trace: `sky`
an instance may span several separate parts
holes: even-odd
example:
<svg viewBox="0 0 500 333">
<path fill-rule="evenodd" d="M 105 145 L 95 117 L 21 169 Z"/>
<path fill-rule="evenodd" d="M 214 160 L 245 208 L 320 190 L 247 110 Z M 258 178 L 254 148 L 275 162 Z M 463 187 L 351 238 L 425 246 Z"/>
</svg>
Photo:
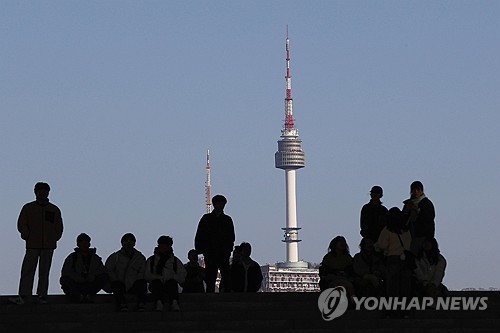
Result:
<svg viewBox="0 0 500 333">
<path fill-rule="evenodd" d="M 444 282 L 450 289 L 499 287 L 500 266 L 491 263 L 499 249 L 495 236 L 500 234 L 497 199 L 500 182 L 500 131 L 500 1 L 22 1 L 0 0 L 0 202 L 3 230 L 0 236 L 1 267 L 0 294 L 16 295 L 24 247 L 16 226 L 21 207 L 34 199 L 33 185 L 42 180 L 51 185 L 50 199 L 62 210 L 65 230 L 53 258 L 49 293 L 62 294 L 58 281 L 63 260 L 73 250 L 78 233 L 87 232 L 102 259 L 120 248 L 120 236 L 129 231 L 137 236 L 137 248 L 149 257 L 160 234 L 173 236 L 175 254 L 185 262 L 200 218 L 205 211 L 206 150 L 210 148 L 212 193 L 228 197 L 226 212 L 234 219 L 237 245 L 245 240 L 253 245 L 252 257 L 261 264 L 286 260 L 282 229 L 285 225 L 285 171 L 274 168 L 274 158 L 284 119 L 286 25 L 289 29 L 295 121 L 306 157 L 306 167 L 297 171 L 297 213 L 300 230 L 299 259 L 320 263 L 331 239 L 340 234 L 347 238 L 352 254 L 358 252 L 360 208 L 369 200 L 369 190 L 374 184 L 383 186 L 385 207 L 402 207 L 402 201 L 409 197 L 409 183 L 419 179 L 436 209 L 436 237 L 448 264 Z"/>
</svg>

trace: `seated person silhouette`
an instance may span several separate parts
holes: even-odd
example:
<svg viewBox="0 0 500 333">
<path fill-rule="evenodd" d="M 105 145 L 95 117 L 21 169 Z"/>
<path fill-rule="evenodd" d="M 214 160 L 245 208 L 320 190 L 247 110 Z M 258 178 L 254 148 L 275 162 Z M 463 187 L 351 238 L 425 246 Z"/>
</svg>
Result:
<svg viewBox="0 0 500 333">
<path fill-rule="evenodd" d="M 111 290 L 114 295 L 116 307 L 123 312 L 128 311 L 128 305 L 125 298 L 125 294 L 131 294 L 136 296 L 137 300 L 137 311 L 145 311 L 145 306 L 147 291 L 147 284 L 144 278 L 146 259 L 142 253 L 135 248 L 136 240 L 135 236 L 131 233 L 127 233 L 121 237 L 122 248 L 109 256 L 106 261 L 105 266 L 110 280 Z"/>
<path fill-rule="evenodd" d="M 187 274 L 184 282 L 182 285 L 183 288 L 182 293 L 204 293 L 205 291 L 204 280 L 205 282 L 205 268 L 201 267 L 198 261 L 198 255 L 196 249 L 191 249 L 188 253 L 188 262 L 183 266 L 186 270 Z"/>
<path fill-rule="evenodd" d="M 343 286 L 346 290 L 351 300 L 355 293 L 353 283 L 353 266 L 352 268 L 353 259 L 349 252 L 349 248 L 345 239 L 343 236 L 336 236 L 330 243 L 328 253 L 324 256 L 319 268 L 320 281 L 319 284 L 321 290 L 338 286 Z"/>
<path fill-rule="evenodd" d="M 154 250 L 154 255 L 148 258 L 146 264 L 145 277 L 149 284 L 149 289 L 152 294 L 155 301 L 155 311 L 163 311 L 164 304 L 168 304 L 172 311 L 180 311 L 179 302 L 179 297 L 178 286 L 184 282 L 186 275 L 186 271 L 183 264 L 173 253 L 173 238 L 163 235 L 158 238 L 157 242 L 157 246 Z"/>
<path fill-rule="evenodd" d="M 76 239 L 77 246 L 73 253 L 69 254 L 65 260 L 62 268 L 60 281 L 61 287 L 65 294 L 69 297 L 72 302 L 80 302 L 93 303 L 96 294 L 105 286 L 108 281 L 108 277 L 104 266 L 101 257 L 96 254 L 96 248 L 90 248 L 91 240 L 90 236 L 82 232 Z"/>
<path fill-rule="evenodd" d="M 260 289 L 263 278 L 260 265 L 250 257 L 252 249 L 250 243 L 244 242 L 239 245 L 239 256 L 238 260 L 234 260 L 231 266 L 231 278 L 233 291 L 238 292 L 256 292 Z"/>
</svg>

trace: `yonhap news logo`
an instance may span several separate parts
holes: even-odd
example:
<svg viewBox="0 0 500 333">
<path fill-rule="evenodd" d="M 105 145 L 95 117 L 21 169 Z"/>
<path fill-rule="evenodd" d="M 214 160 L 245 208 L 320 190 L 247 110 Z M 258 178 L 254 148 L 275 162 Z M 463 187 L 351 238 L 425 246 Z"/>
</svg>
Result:
<svg viewBox="0 0 500 333">
<path fill-rule="evenodd" d="M 355 310 L 379 310 L 394 311 L 398 310 L 411 311 L 420 311 L 428 309 L 448 311 L 455 311 L 459 310 L 466 311 L 482 311 L 487 309 L 488 297 L 462 297 L 455 296 L 451 297 L 439 297 L 435 298 L 429 297 L 382 297 L 378 298 L 374 297 L 353 297 L 352 300 Z M 343 315 L 347 310 L 349 303 L 345 287 L 339 286 L 334 288 L 329 288 L 325 290 L 319 295 L 318 302 L 318 307 L 324 320 L 330 321 Z"/>
<path fill-rule="evenodd" d="M 342 315 L 346 312 L 348 305 L 348 301 L 346 289 L 341 286 L 333 288 L 329 288 L 323 291 L 320 295 L 318 299 L 318 306 L 324 320 L 326 321 L 330 321 Z"/>
</svg>

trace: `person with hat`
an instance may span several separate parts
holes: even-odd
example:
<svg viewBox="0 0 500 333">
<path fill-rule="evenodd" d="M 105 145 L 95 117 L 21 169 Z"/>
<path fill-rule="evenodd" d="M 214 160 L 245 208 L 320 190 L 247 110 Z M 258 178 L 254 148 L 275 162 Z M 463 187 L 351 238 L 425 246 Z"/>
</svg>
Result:
<svg viewBox="0 0 500 333">
<path fill-rule="evenodd" d="M 153 296 L 155 303 L 155 311 L 162 311 L 166 303 L 168 303 L 172 311 L 180 311 L 179 304 L 179 295 L 178 288 L 185 280 L 187 273 L 183 263 L 173 254 L 173 238 L 163 235 L 158 238 L 157 242 L 158 246 L 154 249 L 154 253 L 146 262 L 145 278 L 149 284 L 149 289 Z"/>
<path fill-rule="evenodd" d="M 371 198 L 369 202 L 362 207 L 360 217 L 360 232 L 361 236 L 365 238 L 370 238 L 374 243 L 378 240 L 380 233 L 386 224 L 388 209 L 382 204 L 381 199 L 383 196 L 383 190 L 381 186 L 376 185 L 371 188 L 370 195 Z"/>
<path fill-rule="evenodd" d="M 57 241 L 62 237 L 63 229 L 63 223 L 60 209 L 55 205 L 49 202 L 49 197 L 50 188 L 49 184 L 42 182 L 38 182 L 34 188 L 36 200 L 24 205 L 19 216 L 17 226 L 22 239 L 26 242 L 26 251 L 22 264 L 19 288 L 19 296 L 8 299 L 13 303 L 20 305 L 24 304 L 27 299 L 31 299 L 33 288 L 35 271 L 38 265 L 38 279 L 37 294 L 39 303 L 47 303 L 46 297 L 48 292 L 50 267 L 52 262 L 53 253 L 57 246 Z"/>
</svg>

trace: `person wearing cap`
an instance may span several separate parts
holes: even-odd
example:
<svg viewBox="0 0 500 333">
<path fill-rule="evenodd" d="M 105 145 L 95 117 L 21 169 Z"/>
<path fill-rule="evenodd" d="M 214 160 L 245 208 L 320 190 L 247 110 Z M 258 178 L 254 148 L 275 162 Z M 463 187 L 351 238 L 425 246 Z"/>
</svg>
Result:
<svg viewBox="0 0 500 333">
<path fill-rule="evenodd" d="M 14 303 L 19 305 L 24 304 L 27 299 L 32 297 L 35 271 L 38 265 L 38 280 L 37 293 L 39 303 L 45 303 L 49 285 L 49 277 L 53 254 L 57 246 L 57 241 L 62 237 L 63 229 L 63 223 L 60 209 L 55 205 L 49 202 L 49 197 L 50 188 L 49 184 L 43 182 L 39 182 L 34 186 L 35 201 L 25 204 L 22 209 L 19 216 L 17 226 L 20 233 L 21 237 L 26 243 L 26 251 L 22 264 L 20 281 L 19 286 L 19 296 L 8 299 Z"/>
<path fill-rule="evenodd" d="M 199 254 L 203 254 L 205 263 L 206 273 L 206 293 L 215 293 L 215 284 L 218 270 L 220 270 L 221 278 L 224 284 L 224 289 L 231 292 L 231 278 L 229 260 L 234 244 L 235 239 L 234 226 L 231 217 L 224 213 L 224 208 L 228 200 L 223 195 L 217 195 L 212 198 L 212 203 L 215 209 L 210 213 L 204 214 L 199 222 L 195 238 L 195 248 Z"/>
<path fill-rule="evenodd" d="M 435 237 L 435 209 L 433 203 L 424 193 L 424 187 L 421 181 L 413 181 L 410 186 L 410 198 L 403 201 L 404 206 L 403 211 L 406 223 L 412 235 L 412 240 L 411 251 L 416 255 L 420 252 L 424 241 L 427 237 L 431 239 Z"/>
<path fill-rule="evenodd" d="M 121 241 L 122 248 L 109 256 L 106 261 L 105 267 L 109 277 L 111 290 L 114 295 L 117 308 L 123 312 L 128 311 L 128 306 L 125 298 L 125 294 L 134 294 L 137 298 L 137 311 L 145 311 L 145 306 L 147 291 L 147 284 L 144 278 L 146 263 L 146 258 L 141 252 L 135 249 L 136 239 L 132 233 L 127 233 L 122 236 Z"/>
<path fill-rule="evenodd" d="M 168 303 L 172 311 L 180 311 L 179 304 L 179 294 L 178 289 L 180 284 L 184 283 L 187 273 L 183 263 L 173 254 L 173 239 L 168 236 L 160 236 L 157 241 L 157 246 L 154 250 L 154 254 L 147 260 L 145 273 L 145 277 L 149 285 L 149 289 L 153 296 L 155 303 L 155 311 L 163 311 L 164 305 Z"/>
<path fill-rule="evenodd" d="M 96 294 L 106 285 L 108 278 L 101 257 L 96 254 L 96 248 L 90 248 L 91 237 L 83 232 L 77 236 L 76 242 L 77 246 L 72 253 L 68 255 L 64 262 L 61 272 L 60 284 L 62 289 L 72 302 L 93 303 Z"/>
<path fill-rule="evenodd" d="M 380 233 L 386 224 L 388 209 L 382 204 L 381 199 L 383 196 L 383 188 L 377 185 L 371 188 L 370 195 L 371 198 L 369 202 L 362 207 L 360 217 L 360 232 L 361 236 L 365 238 L 370 238 L 374 243 L 378 240 Z"/>
</svg>

